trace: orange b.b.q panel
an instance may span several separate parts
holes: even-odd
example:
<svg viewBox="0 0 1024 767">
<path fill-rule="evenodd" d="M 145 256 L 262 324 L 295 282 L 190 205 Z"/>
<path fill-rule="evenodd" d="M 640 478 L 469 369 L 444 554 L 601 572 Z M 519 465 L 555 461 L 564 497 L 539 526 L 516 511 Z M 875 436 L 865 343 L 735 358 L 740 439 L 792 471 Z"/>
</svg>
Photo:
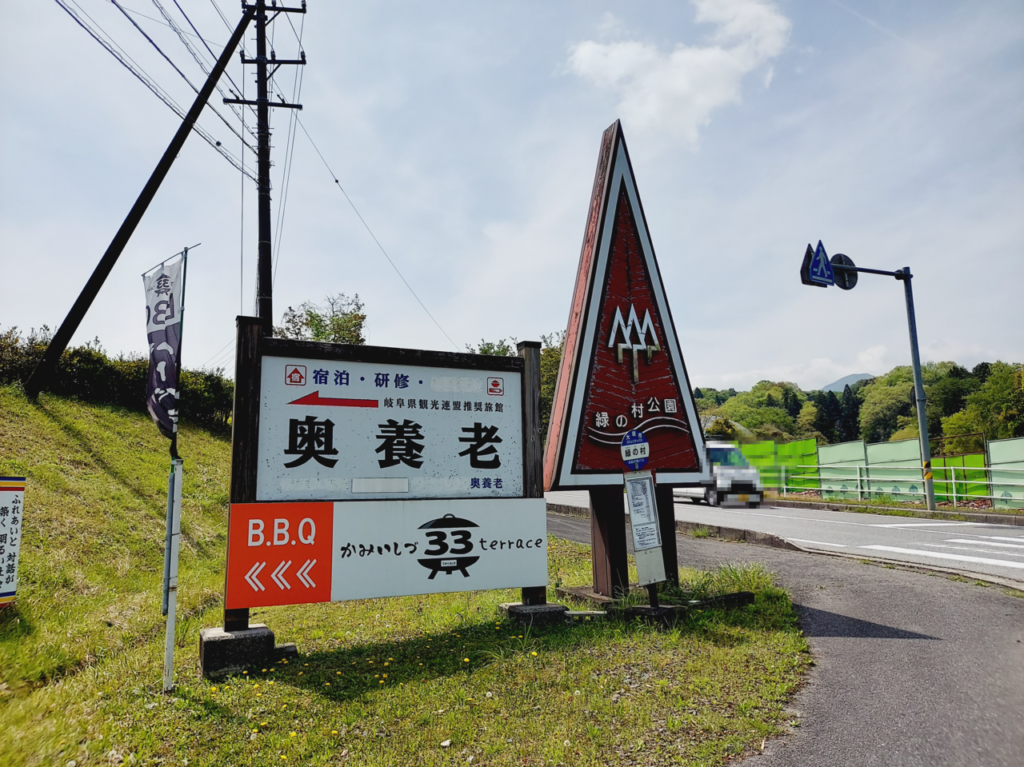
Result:
<svg viewBox="0 0 1024 767">
<path fill-rule="evenodd" d="M 323 602 L 331 601 L 331 583 L 334 504 L 329 502 L 232 504 L 230 516 L 225 607 L 229 609 Z"/>
</svg>

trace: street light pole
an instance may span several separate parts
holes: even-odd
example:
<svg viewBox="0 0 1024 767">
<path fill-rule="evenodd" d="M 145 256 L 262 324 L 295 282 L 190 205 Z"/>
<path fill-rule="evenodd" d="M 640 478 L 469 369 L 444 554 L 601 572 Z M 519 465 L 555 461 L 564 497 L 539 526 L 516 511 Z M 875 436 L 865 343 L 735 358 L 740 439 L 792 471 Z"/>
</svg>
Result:
<svg viewBox="0 0 1024 767">
<path fill-rule="evenodd" d="M 848 291 L 857 285 L 859 272 L 893 277 L 904 283 L 911 351 L 919 434 L 919 443 L 927 508 L 932 511 L 936 509 L 927 425 L 926 400 L 921 371 L 912 288 L 912 274 L 909 266 L 893 272 L 856 266 L 846 254 L 835 254 L 830 261 L 820 239 L 816 248 L 808 244 L 800 271 L 802 284 L 818 287 L 836 286 Z"/>
<path fill-rule="evenodd" d="M 926 399 L 921 370 L 912 287 L 912 277 L 910 266 L 896 272 L 896 278 L 904 283 L 915 390 L 915 394 L 919 434 L 919 441 L 927 506 L 928 510 L 936 510 L 935 501 L 926 412 Z"/>
</svg>

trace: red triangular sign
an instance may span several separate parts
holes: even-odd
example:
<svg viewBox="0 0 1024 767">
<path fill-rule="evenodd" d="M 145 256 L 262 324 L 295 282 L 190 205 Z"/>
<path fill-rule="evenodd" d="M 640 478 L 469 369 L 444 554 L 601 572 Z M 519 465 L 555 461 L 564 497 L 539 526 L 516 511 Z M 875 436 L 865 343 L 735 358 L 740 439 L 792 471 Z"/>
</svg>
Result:
<svg viewBox="0 0 1024 767">
<path fill-rule="evenodd" d="M 709 477 L 702 436 L 685 367 L 635 183 L 620 123 L 616 122 L 604 132 L 551 417 L 544 462 L 546 490 L 558 490 L 623 483 L 622 472 L 637 465 L 626 465 L 622 440 L 635 441 L 639 431 L 647 443 L 648 460 L 642 468 L 656 470 L 659 485 L 694 484 Z"/>
</svg>

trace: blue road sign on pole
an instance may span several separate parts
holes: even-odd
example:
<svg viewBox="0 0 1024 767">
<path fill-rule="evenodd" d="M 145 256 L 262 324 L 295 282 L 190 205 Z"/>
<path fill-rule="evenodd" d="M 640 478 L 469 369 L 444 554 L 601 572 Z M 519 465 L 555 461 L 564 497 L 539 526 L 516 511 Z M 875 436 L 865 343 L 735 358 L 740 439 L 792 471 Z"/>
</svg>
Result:
<svg viewBox="0 0 1024 767">
<path fill-rule="evenodd" d="M 646 465 L 650 456 L 648 440 L 644 434 L 638 430 L 629 430 L 621 442 L 621 452 L 624 463 L 630 471 L 639 471 Z"/>
<path fill-rule="evenodd" d="M 834 271 L 821 241 L 819 240 L 810 264 L 809 275 L 810 282 L 825 286 L 831 286 L 835 284 Z"/>
</svg>

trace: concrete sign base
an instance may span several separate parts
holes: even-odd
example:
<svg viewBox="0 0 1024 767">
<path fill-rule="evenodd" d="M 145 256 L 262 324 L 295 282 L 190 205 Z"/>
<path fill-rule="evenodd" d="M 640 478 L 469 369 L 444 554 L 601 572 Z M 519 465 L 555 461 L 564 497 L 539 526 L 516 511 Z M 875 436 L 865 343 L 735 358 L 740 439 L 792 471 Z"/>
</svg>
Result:
<svg viewBox="0 0 1024 767">
<path fill-rule="evenodd" d="M 272 663 L 275 655 L 275 635 L 265 624 L 252 624 L 248 629 L 237 631 L 226 631 L 220 627 L 202 629 L 200 633 L 200 648 L 199 655 L 201 674 L 207 678 L 216 677 L 240 672 L 250 667 Z"/>
<path fill-rule="evenodd" d="M 518 621 L 521 626 L 536 626 L 560 624 L 565 622 L 569 610 L 566 606 L 557 604 L 525 605 L 519 603 L 504 603 L 499 606 L 500 611 L 510 619 Z"/>
</svg>

